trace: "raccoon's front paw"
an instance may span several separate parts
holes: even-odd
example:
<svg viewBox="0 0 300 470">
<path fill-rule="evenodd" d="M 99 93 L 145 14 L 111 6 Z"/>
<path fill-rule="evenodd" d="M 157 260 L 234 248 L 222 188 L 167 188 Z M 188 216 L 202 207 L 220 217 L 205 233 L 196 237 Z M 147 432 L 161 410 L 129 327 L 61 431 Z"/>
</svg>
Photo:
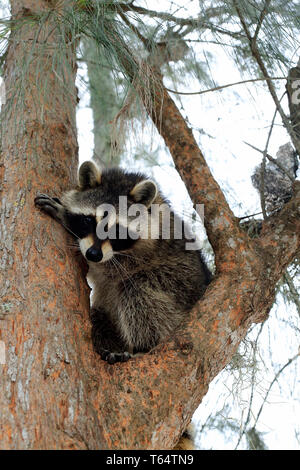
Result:
<svg viewBox="0 0 300 470">
<path fill-rule="evenodd" d="M 103 349 L 100 353 L 101 359 L 102 359 L 110 364 L 114 364 L 118 362 L 126 362 L 133 356 L 128 352 L 127 351 L 121 352 L 111 352 L 107 350 Z"/>
<path fill-rule="evenodd" d="M 56 219 L 59 219 L 59 213 L 63 206 L 61 204 L 58 198 L 52 198 L 44 194 L 40 194 L 35 198 L 34 202 L 37 207 L 47 213 L 51 216 Z"/>
</svg>

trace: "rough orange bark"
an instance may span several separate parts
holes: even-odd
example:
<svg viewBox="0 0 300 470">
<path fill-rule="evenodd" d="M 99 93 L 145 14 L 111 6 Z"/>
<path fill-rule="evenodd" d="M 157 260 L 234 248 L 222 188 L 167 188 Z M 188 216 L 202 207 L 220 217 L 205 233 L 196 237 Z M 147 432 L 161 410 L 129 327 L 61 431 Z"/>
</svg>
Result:
<svg viewBox="0 0 300 470">
<path fill-rule="evenodd" d="M 88 290 L 83 278 L 78 274 L 80 267 L 72 253 L 66 249 L 66 240 L 63 229 L 33 209 L 33 199 L 38 190 L 58 194 L 72 183 L 77 165 L 77 148 L 75 128 L 75 58 L 73 49 L 66 49 L 65 89 L 52 69 L 50 47 L 43 60 L 43 80 L 49 83 L 50 95 L 42 96 L 36 88 L 36 64 L 34 56 L 28 66 L 29 84 L 25 91 L 23 112 L 16 108 L 14 92 L 20 84 L 18 61 L 24 57 L 24 48 L 38 35 L 41 41 L 48 28 L 41 31 L 38 24 L 15 32 L 9 47 L 5 80 L 8 93 L 8 104 L 14 113 L 4 115 L 5 129 L 2 158 L 1 247 L 1 275 L 0 292 L 2 304 L 0 335 L 6 346 L 7 360 L 1 371 L 0 418 L 0 448 L 75 449 L 167 449 L 172 447 L 207 391 L 210 382 L 230 360 L 251 323 L 264 319 L 273 302 L 275 286 L 283 271 L 299 250 L 300 236 L 299 208 L 300 192 L 296 186 L 294 197 L 279 215 L 266 223 L 261 239 L 250 240 L 241 232 L 190 131 L 166 91 L 153 97 L 153 105 L 163 118 L 154 120 L 166 141 L 195 203 L 205 203 L 207 228 L 216 253 L 218 273 L 205 295 L 191 313 L 191 320 L 184 333 L 159 346 L 152 352 L 122 364 L 108 365 L 92 352 L 88 314 Z M 22 1 L 12 0 L 13 14 L 23 17 L 39 10 L 47 10 L 49 1 Z M 55 29 L 49 37 L 56 42 Z"/>
<path fill-rule="evenodd" d="M 89 440 L 91 447 L 96 447 L 101 439 L 101 428 L 96 426 L 93 431 L 89 430 L 93 414 L 88 411 L 89 405 L 86 399 L 91 384 L 86 378 L 88 373 L 82 366 L 82 355 L 93 357 L 90 346 L 88 316 L 88 289 L 77 261 L 66 247 L 66 237 L 63 229 L 56 226 L 34 209 L 33 200 L 38 191 L 53 193 L 69 186 L 75 179 L 77 164 L 77 149 L 75 115 L 76 93 L 74 80 L 76 71 L 74 50 L 66 49 L 64 76 L 59 77 L 54 73 L 52 61 L 57 35 L 51 32 L 53 26 L 49 20 L 40 31 L 39 23 L 29 23 L 31 15 L 38 11 L 48 12 L 49 7 L 48 1 L 11 1 L 13 15 L 24 22 L 24 27 L 15 30 L 10 39 L 5 76 L 7 104 L 2 112 L 3 132 L 1 163 L 2 177 L 0 237 L 1 250 L 0 275 L 0 338 L 6 345 L 6 365 L 0 367 L 0 447 L 12 449 L 35 448 L 86 448 Z M 47 36 L 47 48 L 39 58 L 29 53 L 33 40 L 41 51 Z M 61 79 L 65 80 L 67 90 L 61 86 Z M 41 75 L 37 81 L 37 69 Z"/>
</svg>

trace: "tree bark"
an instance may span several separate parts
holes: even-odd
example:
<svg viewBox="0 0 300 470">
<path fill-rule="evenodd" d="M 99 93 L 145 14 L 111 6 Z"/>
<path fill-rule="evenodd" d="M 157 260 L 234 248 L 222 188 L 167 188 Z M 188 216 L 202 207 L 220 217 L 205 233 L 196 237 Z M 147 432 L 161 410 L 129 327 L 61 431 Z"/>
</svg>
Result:
<svg viewBox="0 0 300 470">
<path fill-rule="evenodd" d="M 217 275 L 204 296 L 191 313 L 191 319 L 183 334 L 174 336 L 148 354 L 134 358 L 127 363 L 110 365 L 101 360 L 92 350 L 88 317 L 88 290 L 81 272 L 81 265 L 66 247 L 66 236 L 63 229 L 34 209 L 32 200 L 38 191 L 58 195 L 72 184 L 77 166 L 77 148 L 75 126 L 75 54 L 71 47 L 65 50 L 63 78 L 53 71 L 54 45 L 58 40 L 49 15 L 49 28 L 40 29 L 38 22 L 13 31 L 8 51 L 5 80 L 7 92 L 7 102 L 5 110 L 2 162 L 1 251 L 1 288 L 2 311 L 0 323 L 1 338 L 6 347 L 6 364 L 2 366 L 0 404 L 1 415 L 0 444 L 1 449 L 170 449 L 178 439 L 207 390 L 211 381 L 228 363 L 252 322 L 264 320 L 274 300 L 276 284 L 288 263 L 295 257 L 300 245 L 299 184 L 295 186 L 295 195 L 280 213 L 265 222 L 261 239 L 251 240 L 241 230 L 190 131 L 162 84 L 152 95 L 152 105 L 148 110 L 165 140 L 195 203 L 205 203 L 206 227 L 216 255 Z M 42 81 L 48 83 L 52 94 L 42 94 L 36 85 L 37 56 L 29 52 L 33 40 L 42 44 L 45 37 L 54 43 L 42 60 Z M 47 0 L 11 1 L 13 16 L 26 19 L 41 10 L 47 13 Z M 20 64 L 24 62 L 24 56 L 29 57 L 26 84 L 22 104 L 16 102 L 21 85 Z"/>
<path fill-rule="evenodd" d="M 76 72 L 75 51 L 65 47 L 64 70 L 54 71 L 53 66 L 58 39 L 57 30 L 52 32 L 51 16 L 41 28 L 33 16 L 39 12 L 49 13 L 49 3 L 43 0 L 21 1 L 11 0 L 13 19 L 18 19 L 18 26 L 11 32 L 5 71 L 6 105 L 2 112 L 3 132 L 1 163 L 1 202 L 0 241 L 1 247 L 0 296 L 1 300 L 0 339 L 5 343 L 6 365 L 1 366 L 0 421 L 0 448 L 5 449 L 51 449 L 97 447 L 101 437 L 101 427 L 91 426 L 95 412 L 87 400 L 88 391 L 93 385 L 82 363 L 82 357 L 94 357 L 90 347 L 88 313 L 88 289 L 78 261 L 66 247 L 67 241 L 65 231 L 35 209 L 33 202 L 37 192 L 57 194 L 74 184 L 77 167 L 77 150 L 75 112 L 76 100 L 75 77 Z M 44 41 L 47 37 L 47 49 Z"/>
</svg>

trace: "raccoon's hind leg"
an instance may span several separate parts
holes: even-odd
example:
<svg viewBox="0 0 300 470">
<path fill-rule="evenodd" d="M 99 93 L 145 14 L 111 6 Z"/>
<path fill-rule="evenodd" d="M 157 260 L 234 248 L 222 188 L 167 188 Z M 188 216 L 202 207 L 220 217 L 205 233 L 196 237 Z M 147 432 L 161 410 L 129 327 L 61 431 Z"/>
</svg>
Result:
<svg viewBox="0 0 300 470">
<path fill-rule="evenodd" d="M 122 340 L 115 327 L 110 320 L 104 310 L 92 308 L 90 314 L 92 325 L 92 340 L 95 351 L 102 357 L 100 358 L 111 364 L 118 362 L 127 362 L 132 356 L 126 349 L 125 343 Z"/>
</svg>

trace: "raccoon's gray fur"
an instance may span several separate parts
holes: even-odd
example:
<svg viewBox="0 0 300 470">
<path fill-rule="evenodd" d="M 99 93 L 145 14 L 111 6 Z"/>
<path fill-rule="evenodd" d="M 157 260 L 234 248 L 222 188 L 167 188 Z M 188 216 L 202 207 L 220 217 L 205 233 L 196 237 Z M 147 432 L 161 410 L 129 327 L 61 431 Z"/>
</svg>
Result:
<svg viewBox="0 0 300 470">
<path fill-rule="evenodd" d="M 117 168 L 101 171 L 91 162 L 86 162 L 79 168 L 78 179 L 78 187 L 74 190 L 64 193 L 60 200 L 40 194 L 35 200 L 36 205 L 56 219 L 78 240 L 81 251 L 89 265 L 88 281 L 92 288 L 91 310 L 92 338 L 95 350 L 109 363 L 128 361 L 132 353 L 148 351 L 171 334 L 188 316 L 188 312 L 202 295 L 211 279 L 211 275 L 199 250 L 186 250 L 185 244 L 192 238 L 184 235 L 182 239 L 174 239 L 172 227 L 176 223 L 184 224 L 171 210 L 169 205 L 158 189 L 155 183 L 139 173 L 131 173 Z M 96 235 L 96 227 L 104 221 L 107 214 L 98 210 L 103 203 L 112 205 L 119 212 L 119 196 L 127 196 L 127 207 L 131 207 L 134 203 L 142 204 L 145 210 L 141 225 L 148 221 L 157 238 L 153 239 L 146 236 L 133 239 L 127 228 L 127 237 L 124 241 L 120 237 L 112 241 L 107 235 L 101 239 Z M 163 230 L 162 219 L 155 227 L 154 216 L 154 204 L 164 204 L 164 213 L 171 216 L 171 239 L 163 239 Z M 125 220 L 119 215 L 112 223 L 108 217 L 107 233 L 114 228 L 118 234 L 134 217 Z"/>
</svg>

